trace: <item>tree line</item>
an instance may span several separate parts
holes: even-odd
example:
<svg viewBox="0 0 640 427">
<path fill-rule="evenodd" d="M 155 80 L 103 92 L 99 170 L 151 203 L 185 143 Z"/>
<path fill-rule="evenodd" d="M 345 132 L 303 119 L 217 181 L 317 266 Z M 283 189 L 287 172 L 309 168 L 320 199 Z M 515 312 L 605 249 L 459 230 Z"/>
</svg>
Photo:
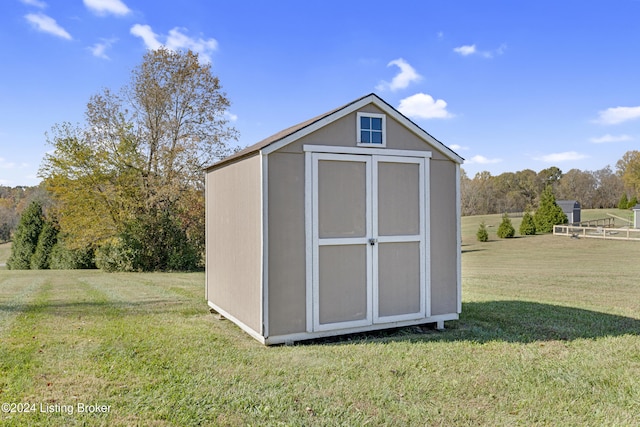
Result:
<svg viewBox="0 0 640 427">
<path fill-rule="evenodd" d="M 582 171 L 578 169 L 572 169 L 565 173 L 555 166 L 544 169 L 538 172 L 528 169 L 516 172 L 506 172 L 493 177 L 488 171 L 478 172 L 473 178 L 469 178 L 463 168 L 461 172 L 461 208 L 463 216 L 474 215 L 532 211 L 539 206 L 541 196 L 546 187 L 550 187 L 557 200 L 577 200 L 584 209 L 611 208 L 620 207 L 624 209 L 635 205 L 640 194 L 640 151 L 629 151 L 617 162 L 615 173 L 610 166 L 594 171 Z"/>
</svg>

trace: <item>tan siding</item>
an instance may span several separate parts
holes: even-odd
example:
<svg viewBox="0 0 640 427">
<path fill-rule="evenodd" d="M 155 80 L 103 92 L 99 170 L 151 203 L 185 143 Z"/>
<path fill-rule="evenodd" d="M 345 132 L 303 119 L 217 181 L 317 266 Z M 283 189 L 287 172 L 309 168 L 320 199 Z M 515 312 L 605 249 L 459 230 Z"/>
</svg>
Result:
<svg viewBox="0 0 640 427">
<path fill-rule="evenodd" d="M 261 156 L 257 155 L 251 158 L 216 169 L 207 174 L 207 295 L 209 300 L 257 332 L 261 332 L 261 279 L 262 275 L 261 252 L 261 229 L 262 217 L 261 194 Z"/>
<path fill-rule="evenodd" d="M 419 207 L 420 197 L 420 189 L 419 178 L 420 170 L 418 164 L 412 164 L 380 162 L 378 166 L 378 197 L 379 201 L 378 210 L 378 232 L 380 236 L 403 235 L 418 235 L 420 231 L 420 211 Z"/>
<path fill-rule="evenodd" d="M 313 145 L 342 146 L 349 147 L 357 147 L 356 136 L 356 122 L 357 112 L 353 112 L 337 120 L 330 125 L 322 128 L 278 150 L 279 152 L 302 153 L 304 144 Z M 387 135 L 387 141 L 386 148 L 393 149 L 425 151 L 431 151 L 433 159 L 446 159 L 445 156 L 408 129 L 387 115 L 386 125 Z M 383 111 L 372 105 L 368 105 L 359 110 L 360 112 L 383 113 Z"/>
<path fill-rule="evenodd" d="M 366 245 L 338 245 L 334 246 L 319 246 L 319 322 L 323 324 L 361 320 L 367 317 L 367 276 Z"/>
<path fill-rule="evenodd" d="M 323 160 L 318 163 L 318 218 L 319 238 L 366 237 L 366 185 L 366 164 L 362 162 L 334 161 Z"/>
<path fill-rule="evenodd" d="M 306 326 L 305 211 L 304 187 L 305 189 L 304 154 L 284 154 L 278 152 L 268 155 L 268 245 L 269 275 L 268 291 L 269 305 L 269 335 L 273 336 L 306 331 Z"/>
<path fill-rule="evenodd" d="M 457 241 L 456 196 L 455 192 L 456 172 L 455 162 L 447 161 L 432 161 L 430 165 L 431 211 L 430 243 L 431 247 L 431 292 L 432 300 L 431 305 L 432 315 L 457 313 Z"/>
<path fill-rule="evenodd" d="M 379 278 L 379 316 L 389 316 L 420 312 L 420 250 L 418 241 L 407 243 L 381 243 L 378 248 L 380 261 L 378 270 Z"/>
</svg>

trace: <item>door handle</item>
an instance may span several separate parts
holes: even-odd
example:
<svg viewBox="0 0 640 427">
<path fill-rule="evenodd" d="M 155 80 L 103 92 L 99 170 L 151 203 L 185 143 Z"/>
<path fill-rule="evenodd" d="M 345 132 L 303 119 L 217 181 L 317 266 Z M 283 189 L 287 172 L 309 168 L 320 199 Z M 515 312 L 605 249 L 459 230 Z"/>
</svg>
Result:
<svg viewBox="0 0 640 427">
<path fill-rule="evenodd" d="M 369 239 L 369 243 L 372 247 L 373 246 L 376 244 L 377 240 L 378 239 L 372 238 Z"/>
</svg>

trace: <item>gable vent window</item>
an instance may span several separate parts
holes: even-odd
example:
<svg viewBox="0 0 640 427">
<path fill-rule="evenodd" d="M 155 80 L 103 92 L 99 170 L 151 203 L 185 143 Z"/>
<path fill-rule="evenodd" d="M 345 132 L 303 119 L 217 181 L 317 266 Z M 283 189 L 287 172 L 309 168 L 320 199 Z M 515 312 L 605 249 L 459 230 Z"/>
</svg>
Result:
<svg viewBox="0 0 640 427">
<path fill-rule="evenodd" d="M 384 114 L 366 113 L 357 113 L 357 142 L 359 146 L 367 146 L 386 147 L 386 118 Z"/>
</svg>

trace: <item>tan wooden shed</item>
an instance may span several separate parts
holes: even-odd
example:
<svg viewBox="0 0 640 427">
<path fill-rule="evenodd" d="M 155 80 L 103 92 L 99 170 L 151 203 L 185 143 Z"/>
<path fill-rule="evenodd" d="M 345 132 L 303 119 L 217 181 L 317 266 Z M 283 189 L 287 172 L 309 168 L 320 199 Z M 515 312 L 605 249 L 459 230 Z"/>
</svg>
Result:
<svg viewBox="0 0 640 427">
<path fill-rule="evenodd" d="M 445 321 L 457 319 L 461 309 L 460 166 L 464 160 L 376 95 L 370 94 L 334 110 L 282 131 L 213 165 L 206 170 L 206 298 L 210 307 L 232 321 L 264 345 L 395 327 L 432 323 L 443 329 Z"/>
</svg>

